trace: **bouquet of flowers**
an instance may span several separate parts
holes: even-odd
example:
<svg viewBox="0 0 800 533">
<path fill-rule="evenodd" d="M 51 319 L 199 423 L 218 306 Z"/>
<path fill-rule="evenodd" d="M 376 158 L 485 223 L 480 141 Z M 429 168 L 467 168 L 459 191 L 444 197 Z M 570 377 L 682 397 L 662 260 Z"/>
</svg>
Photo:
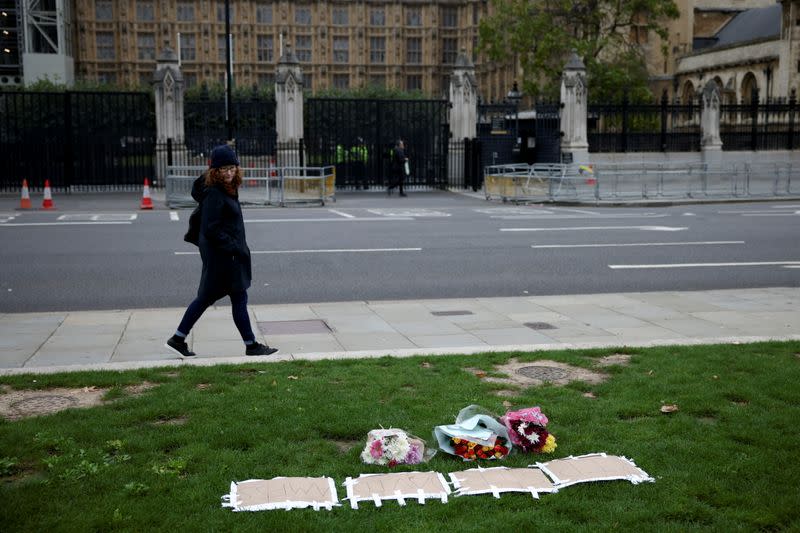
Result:
<svg viewBox="0 0 800 533">
<path fill-rule="evenodd" d="M 425 442 L 421 439 L 408 434 L 403 430 L 391 428 L 371 430 L 368 434 L 366 446 L 361 454 L 362 461 L 367 464 L 386 465 L 391 467 L 401 464 L 416 464 L 427 461 L 434 455 L 436 451 L 426 449 Z"/>
<path fill-rule="evenodd" d="M 458 437 L 452 437 L 451 442 L 454 453 L 459 456 L 468 461 L 479 459 L 500 459 L 505 457 L 509 452 L 509 448 L 505 445 L 506 441 L 501 437 L 497 436 L 493 445 L 483 445 Z"/>
<path fill-rule="evenodd" d="M 497 420 L 495 416 L 479 406 L 471 405 L 461 410 L 457 416 L 455 424 L 435 426 L 434 435 L 441 450 L 447 453 L 458 456 L 467 461 L 479 459 L 493 460 L 505 458 L 512 449 L 507 429 Z"/>
<path fill-rule="evenodd" d="M 506 427 L 512 443 L 518 446 L 523 452 L 542 453 L 552 453 L 557 447 L 555 436 L 549 433 L 546 429 L 548 419 L 539 407 L 532 407 L 506 413 L 500 420 Z"/>
</svg>

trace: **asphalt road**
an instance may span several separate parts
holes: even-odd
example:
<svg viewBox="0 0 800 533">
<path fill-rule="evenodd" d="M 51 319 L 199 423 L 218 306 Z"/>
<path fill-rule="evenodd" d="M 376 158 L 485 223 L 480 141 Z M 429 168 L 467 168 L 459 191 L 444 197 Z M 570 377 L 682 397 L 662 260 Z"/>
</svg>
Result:
<svg viewBox="0 0 800 533">
<path fill-rule="evenodd" d="M 255 304 L 365 300 L 386 300 L 712 289 L 799 285 L 800 276 L 800 204 L 785 202 L 738 203 L 660 207 L 593 207 L 513 206 L 460 195 L 441 193 L 410 193 L 408 198 L 388 197 L 378 193 L 339 195 L 336 204 L 304 208 L 246 208 L 246 227 L 255 272 L 249 300 Z M 196 248 L 182 241 L 190 210 L 140 211 L 135 199 L 96 195 L 62 200 L 57 211 L 16 211 L 9 200 L 0 205 L 0 312 L 183 307 L 194 297 L 201 268 Z"/>
</svg>

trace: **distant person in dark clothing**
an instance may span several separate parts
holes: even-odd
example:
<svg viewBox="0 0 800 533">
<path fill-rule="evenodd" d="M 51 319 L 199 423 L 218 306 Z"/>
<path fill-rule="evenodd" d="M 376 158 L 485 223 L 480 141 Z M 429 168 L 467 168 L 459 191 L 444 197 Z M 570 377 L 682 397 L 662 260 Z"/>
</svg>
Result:
<svg viewBox="0 0 800 533">
<path fill-rule="evenodd" d="M 393 150 L 391 163 L 392 173 L 392 180 L 389 185 L 387 190 L 387 194 L 391 195 L 394 188 L 399 186 L 399 196 L 403 197 L 407 196 L 404 192 L 403 186 L 405 178 L 408 172 L 408 159 L 405 152 L 405 145 L 402 140 L 398 140 Z"/>
<path fill-rule="evenodd" d="M 350 149 L 350 160 L 356 190 L 359 188 L 368 189 L 366 170 L 366 166 L 368 161 L 368 150 L 363 138 L 358 137 L 353 145 Z"/>
<path fill-rule="evenodd" d="M 247 306 L 247 290 L 250 286 L 252 277 L 251 256 L 245 237 L 245 231 L 241 207 L 238 197 L 238 189 L 242 182 L 242 174 L 236 154 L 230 146 L 222 145 L 214 148 L 211 153 L 210 168 L 193 184 L 192 197 L 199 202 L 200 217 L 190 217 L 190 224 L 200 222 L 199 229 L 190 227 L 189 233 L 196 236 L 202 262 L 202 272 L 197 296 L 188 307 L 175 333 L 166 343 L 166 347 L 183 358 L 196 355 L 188 347 L 186 337 L 207 308 L 223 297 L 228 295 L 231 299 L 233 320 L 245 344 L 245 355 L 268 355 L 275 353 L 277 349 L 258 343 L 251 327 Z"/>
</svg>

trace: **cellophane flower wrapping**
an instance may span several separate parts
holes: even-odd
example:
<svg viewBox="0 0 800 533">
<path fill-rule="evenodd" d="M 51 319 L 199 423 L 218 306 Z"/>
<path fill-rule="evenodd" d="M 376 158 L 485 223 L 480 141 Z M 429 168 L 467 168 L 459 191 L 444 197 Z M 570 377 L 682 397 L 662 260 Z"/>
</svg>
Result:
<svg viewBox="0 0 800 533">
<path fill-rule="evenodd" d="M 428 449 L 423 439 L 409 434 L 403 430 L 394 428 L 372 430 L 368 433 L 366 445 L 361 454 L 361 459 L 365 464 L 386 465 L 390 467 L 403 464 L 417 464 L 428 461 L 435 454 L 435 450 Z"/>
<path fill-rule="evenodd" d="M 508 434 L 511 440 L 521 451 L 531 453 L 552 453 L 557 447 L 555 436 L 550 433 L 546 428 L 549 421 L 546 415 L 541 411 L 540 407 L 531 407 L 514 411 L 507 412 L 500 420 L 508 430 Z"/>
<path fill-rule="evenodd" d="M 490 460 L 504 459 L 511 451 L 512 447 L 506 427 L 498 421 L 497 417 L 482 407 L 473 404 L 461 410 L 456 418 L 456 424 L 436 426 L 434 430 L 434 436 L 441 450 L 449 454 L 459 456 L 465 461 L 471 461 L 479 459 Z"/>
</svg>

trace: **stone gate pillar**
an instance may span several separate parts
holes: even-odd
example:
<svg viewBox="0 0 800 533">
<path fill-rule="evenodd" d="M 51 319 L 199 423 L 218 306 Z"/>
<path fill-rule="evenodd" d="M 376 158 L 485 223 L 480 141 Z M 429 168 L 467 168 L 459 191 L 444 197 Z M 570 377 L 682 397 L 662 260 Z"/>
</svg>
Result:
<svg viewBox="0 0 800 533">
<path fill-rule="evenodd" d="M 450 109 L 449 114 L 449 123 L 451 140 L 459 144 L 463 150 L 449 150 L 448 171 L 449 182 L 452 183 L 464 174 L 464 138 L 472 139 L 476 137 L 477 131 L 477 107 L 478 95 L 476 79 L 474 73 L 475 69 L 474 65 L 467 55 L 463 47 L 456 59 L 455 67 L 450 79 L 449 94 Z"/>
<path fill-rule="evenodd" d="M 720 89 L 715 81 L 712 78 L 705 86 L 702 92 L 701 135 L 701 149 L 703 162 L 711 166 L 718 166 L 722 161 L 722 142 L 720 134 Z"/>
<path fill-rule="evenodd" d="M 303 79 L 301 67 L 289 44 L 285 44 L 283 53 L 278 62 L 275 87 L 276 109 L 276 125 L 278 145 L 278 162 L 279 166 L 299 165 L 299 144 L 304 135 L 303 126 L 304 101 L 303 90 Z"/>
<path fill-rule="evenodd" d="M 561 102 L 563 106 L 561 116 L 561 131 L 563 135 L 561 143 L 562 162 L 589 163 L 587 132 L 587 102 L 588 94 L 586 82 L 586 67 L 574 49 L 572 54 L 563 71 L 561 85 Z"/>
<path fill-rule="evenodd" d="M 475 138 L 477 129 L 477 82 L 474 74 L 475 68 L 471 60 L 467 57 L 465 49 L 462 48 L 456 60 L 454 71 L 450 79 L 449 96 L 451 107 L 449 113 L 449 123 L 452 140 L 460 140 L 466 138 Z"/>
<path fill-rule="evenodd" d="M 174 164 L 181 163 L 186 164 L 186 149 L 184 143 L 184 83 L 177 56 L 171 48 L 166 47 L 157 59 L 157 64 L 152 83 L 155 96 L 156 136 L 156 176 L 154 182 L 163 186 L 170 155 Z M 167 142 L 171 142 L 171 154 L 166 150 Z"/>
</svg>

